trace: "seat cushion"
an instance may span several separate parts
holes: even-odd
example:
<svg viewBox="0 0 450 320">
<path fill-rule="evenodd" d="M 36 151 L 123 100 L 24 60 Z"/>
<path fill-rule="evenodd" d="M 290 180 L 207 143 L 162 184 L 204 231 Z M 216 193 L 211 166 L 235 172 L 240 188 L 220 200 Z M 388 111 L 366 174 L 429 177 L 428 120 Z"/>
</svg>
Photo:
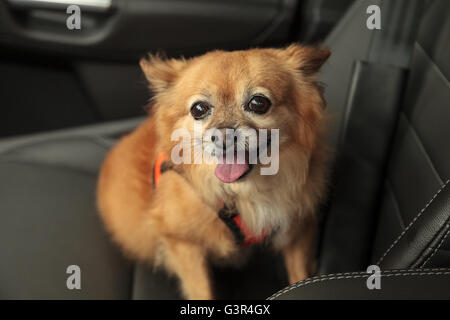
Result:
<svg viewBox="0 0 450 320">
<path fill-rule="evenodd" d="M 112 243 L 101 222 L 96 207 L 95 193 L 99 168 L 107 152 L 120 136 L 134 129 L 143 119 L 137 119 L 46 134 L 3 140 L 0 144 L 0 299 L 180 299 L 177 279 L 169 276 L 162 270 L 157 270 L 146 264 L 126 260 L 116 244 Z M 281 257 L 258 247 L 242 269 L 214 267 L 212 271 L 217 298 L 238 299 L 263 299 L 287 284 L 287 277 Z M 81 267 L 81 290 L 69 290 L 65 284 L 69 276 L 66 271 L 71 264 Z"/>
<path fill-rule="evenodd" d="M 106 136 L 100 136 L 107 129 L 103 126 L 96 129 L 74 130 L 23 138 L 9 139 L 0 144 L 0 299 L 118 299 L 129 298 L 131 293 L 132 264 L 124 259 L 118 249 L 113 245 L 101 224 L 95 205 L 95 193 L 98 168 L 112 141 Z M 78 265 L 81 269 L 81 290 L 69 290 L 66 285 L 66 281 L 69 276 L 66 272 L 69 265 Z"/>
</svg>

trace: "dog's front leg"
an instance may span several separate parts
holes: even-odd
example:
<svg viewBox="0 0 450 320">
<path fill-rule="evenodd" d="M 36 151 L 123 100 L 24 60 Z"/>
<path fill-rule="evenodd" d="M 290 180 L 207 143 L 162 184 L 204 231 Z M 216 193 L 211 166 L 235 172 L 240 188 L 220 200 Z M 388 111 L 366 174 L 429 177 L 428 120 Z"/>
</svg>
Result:
<svg viewBox="0 0 450 320">
<path fill-rule="evenodd" d="M 282 249 L 283 254 L 289 280 L 291 284 L 305 279 L 314 275 L 316 271 L 316 260 L 315 255 L 317 223 L 315 217 L 312 217 L 304 220 L 300 228 L 295 228 L 291 231 L 293 235 L 291 242 Z"/>
<path fill-rule="evenodd" d="M 176 240 L 169 240 L 167 243 L 167 250 L 166 261 L 168 268 L 177 275 L 181 283 L 181 287 L 184 297 L 191 300 L 206 300 L 213 299 L 212 289 L 209 272 L 209 266 L 207 261 L 206 252 L 199 246 L 186 241 Z"/>
</svg>

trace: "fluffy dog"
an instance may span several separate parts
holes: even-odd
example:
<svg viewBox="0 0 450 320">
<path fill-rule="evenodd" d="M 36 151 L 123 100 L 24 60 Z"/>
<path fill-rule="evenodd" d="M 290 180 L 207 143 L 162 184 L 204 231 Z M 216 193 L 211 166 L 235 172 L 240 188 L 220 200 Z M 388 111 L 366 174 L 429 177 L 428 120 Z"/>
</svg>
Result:
<svg viewBox="0 0 450 320">
<path fill-rule="evenodd" d="M 190 59 L 165 59 L 158 56 L 149 56 L 140 63 L 154 96 L 149 118 L 133 132 L 121 139 L 108 155 L 102 167 L 98 187 L 98 205 L 105 224 L 115 241 L 132 257 L 163 267 L 180 279 L 182 292 L 187 299 L 213 299 L 213 291 L 209 271 L 209 263 L 214 260 L 231 261 L 238 259 L 243 246 L 262 241 L 283 255 L 290 282 L 300 281 L 313 274 L 315 266 L 314 254 L 316 227 L 316 208 L 325 191 L 326 179 L 326 148 L 324 140 L 324 101 L 316 74 L 331 53 L 325 49 L 294 44 L 284 49 L 256 49 L 229 52 L 215 51 Z M 247 141 L 234 148 L 229 163 L 228 131 L 221 143 L 218 138 L 204 138 L 207 130 L 213 128 L 222 133 L 228 129 L 240 130 L 254 129 L 261 138 L 260 129 L 278 129 L 277 149 L 273 150 L 274 141 L 268 138 L 254 148 Z M 280 163 L 275 174 L 261 174 L 261 170 L 271 165 L 258 160 L 250 164 L 249 155 L 251 150 L 259 152 L 264 148 L 271 156 L 276 153 Z M 201 142 L 200 152 L 213 147 L 210 157 L 218 161 L 173 161 L 174 150 L 188 146 L 178 153 L 184 160 L 198 153 L 197 142 Z M 194 137 L 200 133 L 202 138 L 181 142 L 173 138 L 173 133 L 180 128 Z M 238 150 L 244 150 L 243 160 L 236 156 Z"/>
</svg>

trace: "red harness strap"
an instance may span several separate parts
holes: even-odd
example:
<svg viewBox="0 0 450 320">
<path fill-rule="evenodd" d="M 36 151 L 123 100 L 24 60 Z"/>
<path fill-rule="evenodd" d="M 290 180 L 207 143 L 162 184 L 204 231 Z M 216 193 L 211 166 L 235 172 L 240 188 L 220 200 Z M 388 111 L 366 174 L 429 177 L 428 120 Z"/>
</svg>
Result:
<svg viewBox="0 0 450 320">
<path fill-rule="evenodd" d="M 253 236 L 248 230 L 243 223 L 242 219 L 239 213 L 235 210 L 231 210 L 225 207 L 222 202 L 221 206 L 222 206 L 218 213 L 219 218 L 224 222 L 231 231 L 236 243 L 241 246 L 247 246 L 264 241 L 267 237 L 268 233 L 266 232 L 259 236 Z M 170 166 L 165 165 L 168 160 L 167 156 L 163 153 L 160 153 L 157 158 L 154 167 L 153 174 L 153 178 L 154 186 L 157 186 L 161 177 L 162 173 L 170 168 Z"/>
<path fill-rule="evenodd" d="M 161 177 L 162 173 L 163 173 L 162 168 L 163 163 L 168 160 L 168 159 L 164 153 L 160 153 L 157 158 L 154 167 L 154 172 L 153 177 L 154 185 L 157 186 Z"/>
<path fill-rule="evenodd" d="M 240 243 L 241 246 L 246 246 L 264 241 L 265 240 L 267 236 L 267 232 L 263 232 L 260 236 L 253 236 L 248 230 L 243 223 L 241 217 L 238 213 L 233 219 L 236 224 L 244 235 L 244 239 L 243 243 Z"/>
<path fill-rule="evenodd" d="M 243 222 L 240 214 L 235 210 L 227 208 L 223 203 L 220 203 L 221 208 L 218 213 L 219 218 L 224 222 L 231 231 L 234 237 L 237 244 L 241 246 L 246 246 L 264 241 L 267 238 L 268 234 L 267 232 L 263 232 L 260 236 L 256 236 L 252 235 L 250 231 L 246 228 Z"/>
</svg>

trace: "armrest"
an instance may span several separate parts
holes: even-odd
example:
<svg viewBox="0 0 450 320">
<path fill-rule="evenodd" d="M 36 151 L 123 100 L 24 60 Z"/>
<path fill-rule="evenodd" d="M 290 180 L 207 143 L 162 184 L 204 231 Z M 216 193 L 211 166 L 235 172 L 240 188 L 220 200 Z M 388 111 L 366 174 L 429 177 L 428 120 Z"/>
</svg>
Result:
<svg viewBox="0 0 450 320">
<path fill-rule="evenodd" d="M 332 274 L 311 278 L 291 285 L 281 290 L 267 299 L 272 300 L 306 300 L 329 299 L 333 300 L 346 299 L 368 299 L 372 300 L 381 299 L 450 299 L 450 268 L 441 268 L 437 269 L 414 269 L 382 270 L 380 278 L 380 289 L 368 289 L 367 283 L 369 276 L 374 275 L 364 272 L 359 272 Z"/>
</svg>

